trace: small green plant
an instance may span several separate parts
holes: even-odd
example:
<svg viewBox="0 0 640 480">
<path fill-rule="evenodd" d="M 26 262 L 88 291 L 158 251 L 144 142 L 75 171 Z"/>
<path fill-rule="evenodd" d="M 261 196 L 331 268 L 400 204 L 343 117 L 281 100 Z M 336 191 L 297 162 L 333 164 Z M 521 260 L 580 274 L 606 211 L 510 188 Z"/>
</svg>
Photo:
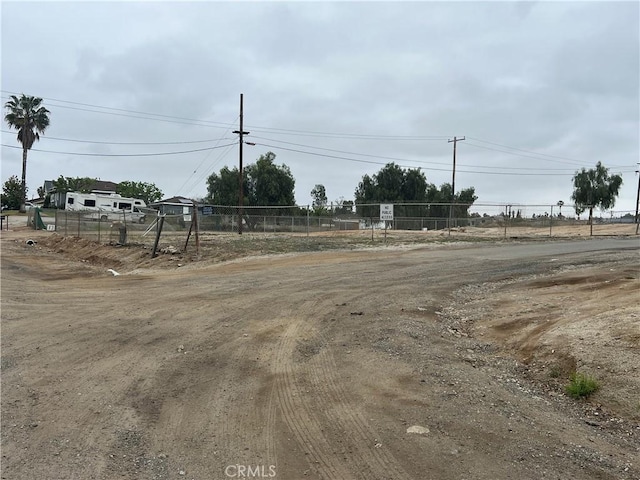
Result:
<svg viewBox="0 0 640 480">
<path fill-rule="evenodd" d="M 552 365 L 549 370 L 548 375 L 551 378 L 558 378 L 561 376 L 562 372 L 561 368 L 557 365 Z"/>
<path fill-rule="evenodd" d="M 576 372 L 571 375 L 569 384 L 565 388 L 567 394 L 576 399 L 582 398 L 586 398 L 598 390 L 600 386 L 596 379 L 586 374 Z"/>
</svg>

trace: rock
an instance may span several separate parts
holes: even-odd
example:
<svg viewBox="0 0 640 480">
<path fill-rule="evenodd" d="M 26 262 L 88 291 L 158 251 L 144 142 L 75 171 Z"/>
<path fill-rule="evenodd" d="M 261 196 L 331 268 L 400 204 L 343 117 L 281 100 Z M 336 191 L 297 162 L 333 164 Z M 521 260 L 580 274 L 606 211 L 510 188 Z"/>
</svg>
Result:
<svg viewBox="0 0 640 480">
<path fill-rule="evenodd" d="M 425 434 L 431 432 L 428 428 L 416 425 L 409 427 L 406 432 L 408 433 Z"/>
</svg>

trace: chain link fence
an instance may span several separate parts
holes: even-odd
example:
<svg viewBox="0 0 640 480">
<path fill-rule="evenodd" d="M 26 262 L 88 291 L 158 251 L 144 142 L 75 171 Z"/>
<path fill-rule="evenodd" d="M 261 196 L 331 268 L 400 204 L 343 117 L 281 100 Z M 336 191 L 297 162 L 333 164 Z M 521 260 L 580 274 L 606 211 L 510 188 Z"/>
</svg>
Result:
<svg viewBox="0 0 640 480">
<path fill-rule="evenodd" d="M 393 204 L 393 220 L 380 220 L 380 204 L 362 204 L 351 207 L 314 209 L 308 206 L 267 206 L 263 207 L 206 205 L 197 205 L 197 219 L 192 207 L 185 207 L 182 214 L 165 214 L 152 208 L 143 209 L 144 216 L 119 213 L 104 215 L 89 212 L 32 209 L 29 213 L 28 224 L 33 227 L 54 230 L 60 235 L 80 237 L 107 244 L 139 244 L 161 248 L 169 246 L 178 250 L 185 250 L 190 237 L 196 234 L 204 234 L 205 238 L 215 238 L 215 234 L 274 234 L 312 237 L 371 232 L 372 240 L 375 232 L 421 232 L 427 239 L 429 235 L 452 236 L 459 238 L 483 237 L 494 238 L 560 237 L 603 235 L 637 235 L 635 211 L 610 211 L 594 217 L 590 225 L 587 212 L 577 217 L 573 206 L 567 205 L 482 204 L 467 205 L 440 203 L 436 204 Z"/>
</svg>

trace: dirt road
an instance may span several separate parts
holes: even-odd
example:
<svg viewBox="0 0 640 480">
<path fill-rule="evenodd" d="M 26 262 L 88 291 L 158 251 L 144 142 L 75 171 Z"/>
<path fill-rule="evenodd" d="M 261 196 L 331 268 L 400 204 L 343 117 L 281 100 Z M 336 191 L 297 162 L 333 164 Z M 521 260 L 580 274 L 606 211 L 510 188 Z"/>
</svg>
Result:
<svg viewBox="0 0 640 480">
<path fill-rule="evenodd" d="M 149 267 L 134 250 L 120 251 L 119 276 L 110 275 L 105 259 L 80 259 L 70 243 L 66 250 L 43 239 L 36 246 L 28 247 L 21 236 L 2 233 L 2 479 L 183 479 L 214 480 L 231 478 L 318 479 L 640 479 L 640 370 L 639 246 L 637 238 L 585 240 L 575 242 L 471 244 L 337 251 L 257 257 L 227 262 Z M 575 369 L 595 374 L 602 388 L 586 402 L 569 399 L 562 391 L 568 375 Z"/>
</svg>

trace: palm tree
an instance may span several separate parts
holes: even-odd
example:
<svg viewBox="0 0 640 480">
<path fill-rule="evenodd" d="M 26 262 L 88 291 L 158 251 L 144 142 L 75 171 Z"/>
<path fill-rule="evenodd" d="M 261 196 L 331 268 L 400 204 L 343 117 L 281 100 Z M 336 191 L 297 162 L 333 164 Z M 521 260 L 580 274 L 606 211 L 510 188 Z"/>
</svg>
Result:
<svg viewBox="0 0 640 480">
<path fill-rule="evenodd" d="M 14 128 L 18 130 L 17 139 L 22 145 L 23 149 L 23 155 L 21 189 L 22 197 L 20 209 L 21 213 L 25 211 L 26 195 L 26 175 L 27 153 L 31 148 L 35 141 L 40 139 L 40 133 L 44 133 L 50 122 L 49 116 L 49 112 L 45 107 L 41 106 L 42 98 L 29 96 L 22 94 L 19 98 L 13 94 L 4 107 L 10 111 L 5 116 L 5 120 L 8 124 L 10 128 Z"/>
</svg>

